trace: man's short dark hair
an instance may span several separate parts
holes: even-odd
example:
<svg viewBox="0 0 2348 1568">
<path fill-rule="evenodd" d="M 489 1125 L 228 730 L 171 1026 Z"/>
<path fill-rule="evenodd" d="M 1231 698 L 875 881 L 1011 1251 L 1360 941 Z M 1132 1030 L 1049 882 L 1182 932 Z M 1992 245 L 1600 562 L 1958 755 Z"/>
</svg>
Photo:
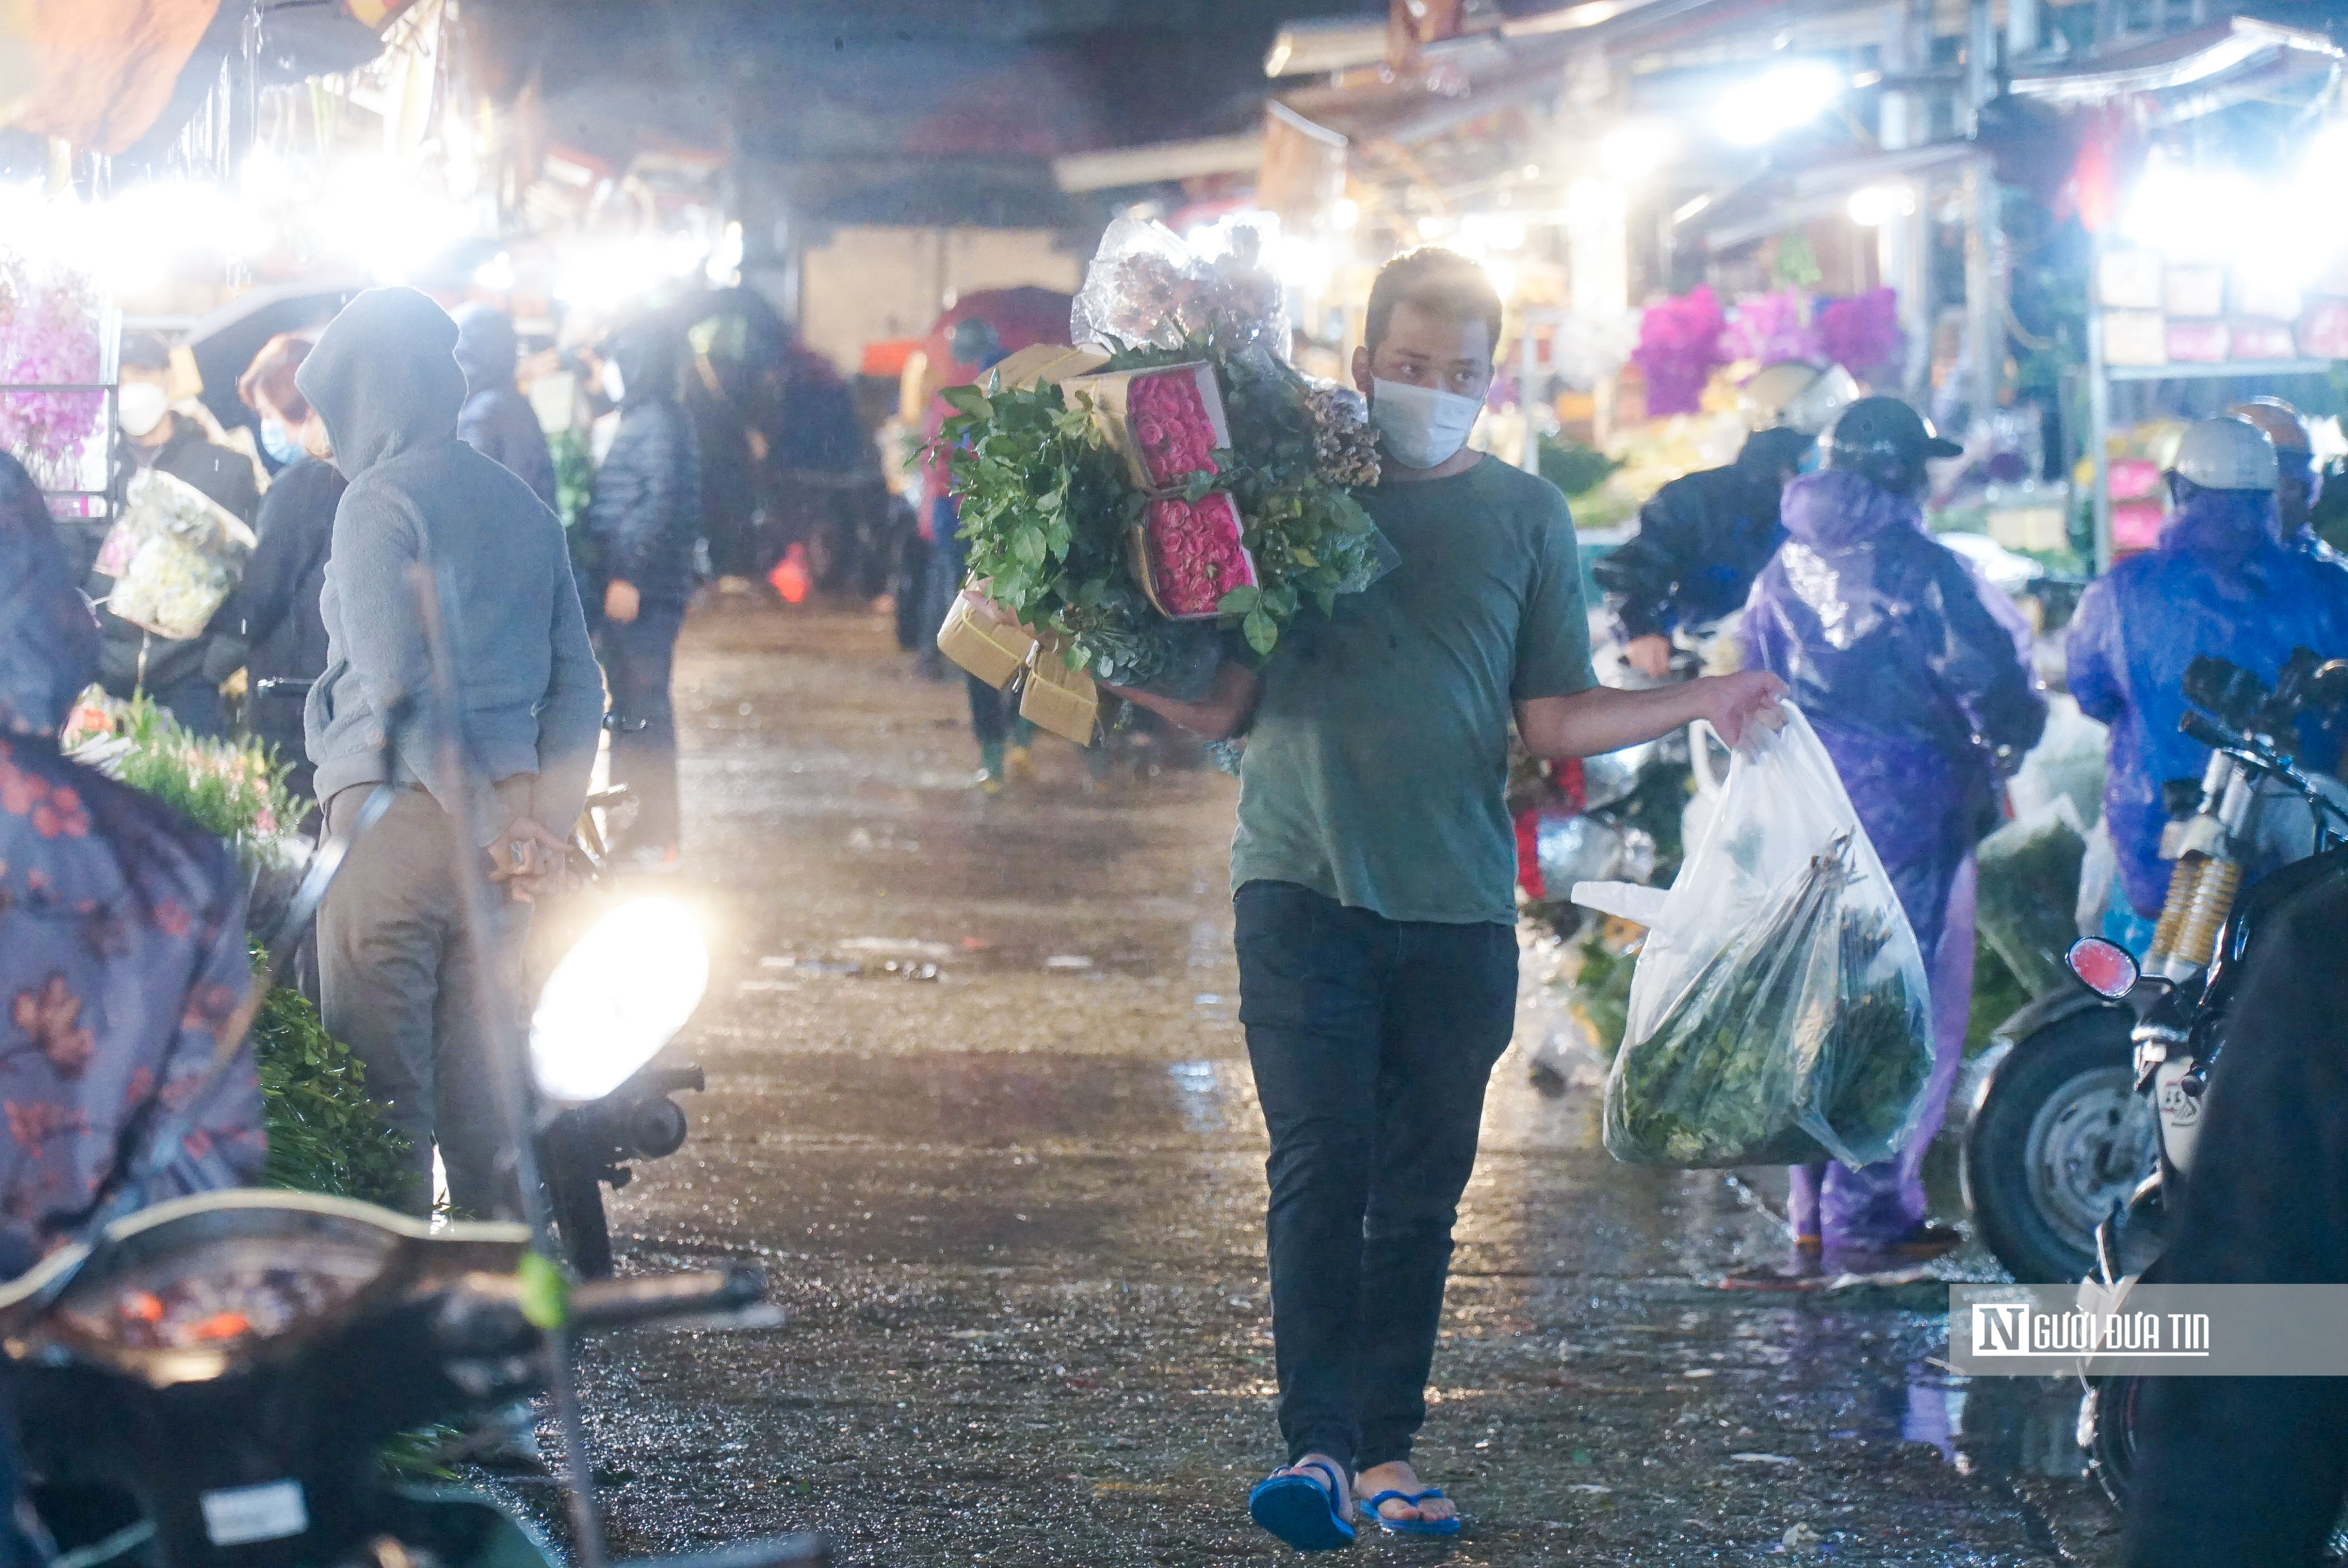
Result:
<svg viewBox="0 0 2348 1568">
<path fill-rule="evenodd" d="M 1498 350 L 1503 314 L 1502 302 L 1487 272 L 1468 257 L 1442 247 L 1425 246 L 1406 253 L 1385 263 L 1375 279 L 1368 300 L 1364 342 L 1373 355 L 1386 335 L 1395 306 L 1406 303 L 1428 313 L 1454 320 L 1477 319 L 1486 324 L 1494 354 Z"/>
</svg>

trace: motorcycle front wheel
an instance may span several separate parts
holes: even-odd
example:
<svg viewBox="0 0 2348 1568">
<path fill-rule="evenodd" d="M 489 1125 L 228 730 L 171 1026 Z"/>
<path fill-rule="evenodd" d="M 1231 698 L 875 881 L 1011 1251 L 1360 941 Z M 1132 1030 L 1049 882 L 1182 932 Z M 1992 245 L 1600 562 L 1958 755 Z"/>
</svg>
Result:
<svg viewBox="0 0 2348 1568">
<path fill-rule="evenodd" d="M 1965 1131 L 1962 1170 L 1965 1198 L 1984 1243 L 2019 1283 L 2074 1283 L 2095 1269 L 2095 1228 L 2129 1198 L 2156 1159 L 2157 1131 L 2152 1113 L 2136 1089 L 2127 1010 L 2099 1006 L 2059 1020 L 2016 1042 Z"/>
<path fill-rule="evenodd" d="M 610 1277 L 613 1262 L 601 1177 L 601 1164 L 585 1147 L 576 1124 L 568 1117 L 558 1119 L 542 1142 L 541 1171 L 558 1244 L 577 1275 L 584 1279 Z"/>
<path fill-rule="evenodd" d="M 2137 1424 L 2144 1379 L 2132 1376 L 2118 1376 L 2094 1379 L 2091 1440 L 2088 1445 L 2092 1467 L 2099 1485 L 2113 1507 L 2125 1517 L 2136 1479 L 2137 1453 Z"/>
</svg>

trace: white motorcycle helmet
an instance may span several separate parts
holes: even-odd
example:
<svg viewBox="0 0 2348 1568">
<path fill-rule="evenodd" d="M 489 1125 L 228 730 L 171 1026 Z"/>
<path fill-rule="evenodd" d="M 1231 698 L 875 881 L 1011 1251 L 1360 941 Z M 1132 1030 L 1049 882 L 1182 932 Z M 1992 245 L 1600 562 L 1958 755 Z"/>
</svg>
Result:
<svg viewBox="0 0 2348 1568">
<path fill-rule="evenodd" d="M 1862 394 L 1851 374 L 1838 365 L 1821 366 L 1789 360 L 1767 366 L 1749 378 L 1739 392 L 1739 411 L 1750 430 L 1790 428 L 1814 437 L 1827 431 L 1841 410 Z"/>
<path fill-rule="evenodd" d="M 2228 415 L 2200 420 L 2185 431 L 2169 470 L 2203 490 L 2274 491 L 2278 487 L 2279 466 L 2274 444 L 2263 430 L 2240 416 Z"/>
</svg>

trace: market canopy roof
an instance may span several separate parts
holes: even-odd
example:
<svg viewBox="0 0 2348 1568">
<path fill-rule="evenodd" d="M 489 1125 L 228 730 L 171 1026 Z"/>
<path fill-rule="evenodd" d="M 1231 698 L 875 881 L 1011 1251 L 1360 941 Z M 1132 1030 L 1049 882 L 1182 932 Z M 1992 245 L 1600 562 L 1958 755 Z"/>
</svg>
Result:
<svg viewBox="0 0 2348 1568">
<path fill-rule="evenodd" d="M 2191 119 L 2252 98 L 2328 84 L 2339 72 L 2343 51 L 2324 35 L 2236 15 L 2213 26 L 2097 57 L 2080 67 L 2013 76 L 2009 89 L 2013 95 L 2065 108 L 2088 107 L 2148 95 L 2161 100 L 2167 119 Z"/>
<path fill-rule="evenodd" d="M 1673 226 L 1700 235 L 1708 250 L 1725 251 L 1783 232 L 1790 223 L 1841 209 L 1852 193 L 1869 186 L 1954 174 L 1985 153 L 1970 141 L 1946 141 L 1915 148 L 1833 159 L 1789 170 L 1772 169 L 1730 191 L 1709 200 Z"/>
<path fill-rule="evenodd" d="M 15 83 L 14 113 L 6 122 L 17 130 L 109 155 L 134 153 L 143 146 L 175 135 L 215 88 L 219 66 L 233 54 L 249 58 L 263 86 L 352 69 L 381 52 L 381 33 L 408 9 L 413 0 L 344 0 L 327 6 L 298 0 L 259 0 L 252 5 L 212 0 L 22 0 L 0 11 L 0 54 L 31 65 L 29 88 Z"/>
</svg>

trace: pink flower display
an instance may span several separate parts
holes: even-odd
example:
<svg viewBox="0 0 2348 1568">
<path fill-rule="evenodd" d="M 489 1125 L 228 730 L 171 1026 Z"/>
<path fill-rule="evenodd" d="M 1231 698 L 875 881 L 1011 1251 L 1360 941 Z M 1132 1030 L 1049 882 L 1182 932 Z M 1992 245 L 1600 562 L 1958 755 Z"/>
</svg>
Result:
<svg viewBox="0 0 2348 1568">
<path fill-rule="evenodd" d="M 1128 391 L 1128 410 L 1130 426 L 1153 486 L 1180 485 L 1191 472 L 1220 472 L 1211 454 L 1216 445 L 1216 433 L 1193 371 L 1187 369 L 1173 373 L 1136 375 Z"/>
<path fill-rule="evenodd" d="M 1213 490 L 1194 503 L 1179 495 L 1156 497 L 1148 502 L 1143 531 L 1151 595 L 1169 616 L 1177 619 L 1206 618 L 1218 614 L 1222 596 L 1238 587 L 1260 585 L 1254 561 L 1242 543 L 1241 521 L 1235 504 L 1228 494 Z"/>
<path fill-rule="evenodd" d="M 76 277 L 39 282 L 22 260 L 0 251 L 0 387 L 95 383 L 100 376 L 97 304 L 86 280 Z M 0 390 L 0 447 L 23 459 L 38 482 L 57 488 L 72 488 L 65 480 L 86 443 L 98 431 L 105 402 L 101 392 Z"/>
<path fill-rule="evenodd" d="M 1666 299 L 1646 308 L 1641 319 L 1640 341 L 1630 356 L 1647 380 L 1646 409 L 1651 416 L 1697 412 L 1703 388 L 1713 369 L 1727 362 L 1722 342 L 1726 316 L 1709 285 L 1699 285 L 1685 295 Z"/>
<path fill-rule="evenodd" d="M 1810 303 L 1807 294 L 1789 289 L 1749 297 L 1739 302 L 1721 343 L 1729 360 L 1751 360 L 1764 366 L 1788 360 L 1817 362 L 1823 356 L 1819 335 L 1809 319 Z"/>
<path fill-rule="evenodd" d="M 1824 355 L 1862 380 L 1872 380 L 1896 366 L 1903 346 L 1903 335 L 1898 321 L 1896 294 L 1892 289 L 1884 286 L 1854 296 L 1827 302 L 1819 309 L 1815 321 Z"/>
</svg>

